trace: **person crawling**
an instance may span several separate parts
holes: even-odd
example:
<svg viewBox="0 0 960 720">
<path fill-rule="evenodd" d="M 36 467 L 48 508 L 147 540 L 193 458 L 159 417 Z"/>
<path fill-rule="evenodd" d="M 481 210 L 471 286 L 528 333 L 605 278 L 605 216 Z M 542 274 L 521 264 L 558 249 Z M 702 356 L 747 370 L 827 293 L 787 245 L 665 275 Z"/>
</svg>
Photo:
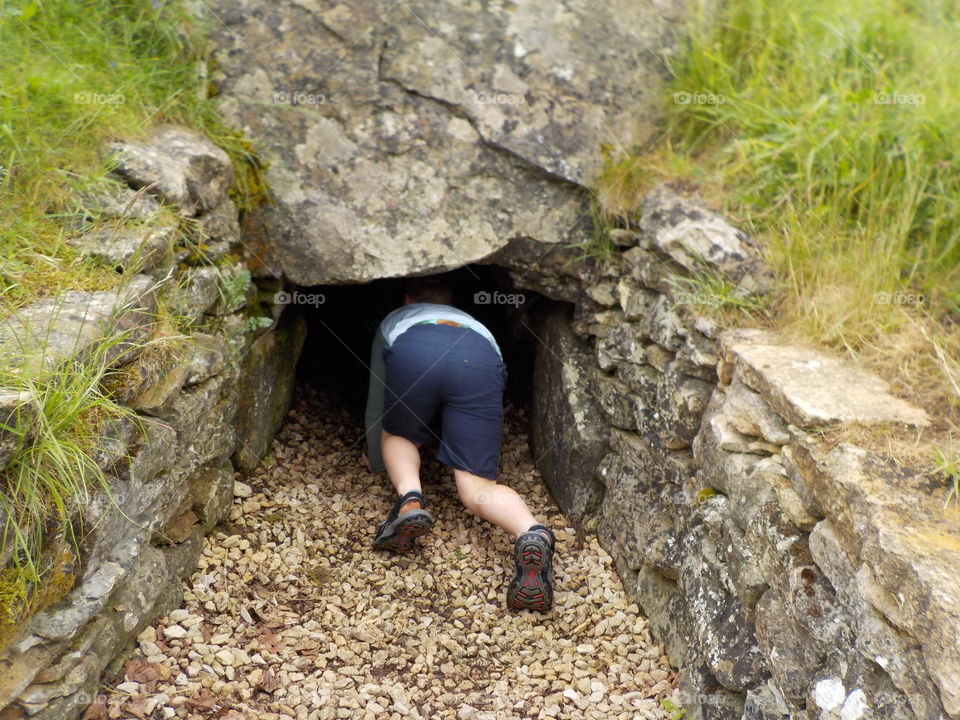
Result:
<svg viewBox="0 0 960 720">
<path fill-rule="evenodd" d="M 373 549 L 404 553 L 416 549 L 416 538 L 430 531 L 435 521 L 427 510 L 420 479 L 420 447 L 437 435 L 433 427 L 439 427 L 438 461 L 452 468 L 460 500 L 469 511 L 514 535 L 515 573 L 505 592 L 507 605 L 512 610 L 548 611 L 553 605 L 554 532 L 534 518 L 524 499 L 513 489 L 497 482 L 503 421 L 503 394 L 508 373 L 499 346 L 489 330 L 469 314 L 452 306 L 453 288 L 441 275 L 410 279 L 402 306 L 388 314 L 380 324 L 371 348 L 370 377 L 365 420 L 369 470 L 387 474 L 399 497 L 375 533 Z"/>
</svg>

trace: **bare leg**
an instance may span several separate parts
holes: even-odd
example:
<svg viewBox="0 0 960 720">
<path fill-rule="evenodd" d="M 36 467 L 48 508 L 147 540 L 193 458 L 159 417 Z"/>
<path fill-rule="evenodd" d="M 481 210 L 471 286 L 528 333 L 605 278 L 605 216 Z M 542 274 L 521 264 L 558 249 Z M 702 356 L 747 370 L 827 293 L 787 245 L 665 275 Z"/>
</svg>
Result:
<svg viewBox="0 0 960 720">
<path fill-rule="evenodd" d="M 412 490 L 422 491 L 419 473 L 421 459 L 418 446 L 402 436 L 393 435 L 382 429 L 381 446 L 384 463 L 389 477 L 399 497 Z M 418 508 L 420 504 L 417 500 L 411 500 L 404 504 L 400 511 L 402 513 Z"/>
<path fill-rule="evenodd" d="M 513 489 L 490 480 L 459 469 L 453 469 L 460 499 L 467 508 L 476 515 L 505 529 L 516 537 L 527 531 L 536 521 L 522 497 Z"/>
</svg>

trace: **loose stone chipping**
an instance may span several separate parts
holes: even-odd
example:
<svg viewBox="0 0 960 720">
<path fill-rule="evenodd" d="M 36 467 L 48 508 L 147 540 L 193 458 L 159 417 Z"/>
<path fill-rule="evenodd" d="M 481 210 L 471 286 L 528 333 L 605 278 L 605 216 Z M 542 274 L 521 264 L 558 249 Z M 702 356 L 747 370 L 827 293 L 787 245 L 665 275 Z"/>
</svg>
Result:
<svg viewBox="0 0 960 720">
<path fill-rule="evenodd" d="M 263 465 L 244 483 L 237 483 L 229 521 L 205 541 L 199 567 L 188 582 L 183 605 L 140 634 L 139 648 L 118 673 L 113 693 L 100 695 L 95 706 L 110 718 L 140 716 L 198 718 L 215 714 L 228 718 L 448 718 L 484 720 L 519 718 L 669 718 L 658 700 L 675 698 L 676 674 L 617 578 L 612 561 L 593 536 L 576 533 L 548 496 L 529 455 L 523 409 L 508 408 L 501 479 L 519 490 L 557 535 L 555 608 L 550 614 L 510 613 L 504 606 L 505 586 L 513 569 L 510 534 L 470 515 L 459 502 L 449 472 L 434 462 L 425 463 L 424 486 L 430 509 L 439 522 L 412 556 L 391 556 L 370 550 L 373 530 L 395 500 L 387 479 L 360 469 L 362 429 L 318 391 L 304 388 Z"/>
</svg>

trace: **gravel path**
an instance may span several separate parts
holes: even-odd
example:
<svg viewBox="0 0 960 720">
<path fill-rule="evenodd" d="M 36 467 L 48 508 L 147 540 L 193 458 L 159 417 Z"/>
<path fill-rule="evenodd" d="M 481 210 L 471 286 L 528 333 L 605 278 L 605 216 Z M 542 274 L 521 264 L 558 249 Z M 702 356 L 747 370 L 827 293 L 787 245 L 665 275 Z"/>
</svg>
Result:
<svg viewBox="0 0 960 720">
<path fill-rule="evenodd" d="M 431 461 L 424 467 L 424 492 L 437 524 L 413 556 L 391 556 L 369 550 L 375 525 L 386 515 L 395 497 L 387 479 L 360 470 L 362 428 L 318 390 L 300 388 L 301 396 L 261 466 L 238 491 L 230 519 L 207 539 L 198 570 L 187 584 L 184 605 L 140 634 L 138 648 L 87 714 L 87 718 L 356 718 L 360 719 L 445 718 L 488 720 L 539 718 L 670 718 L 658 700 L 675 698 L 676 675 L 616 577 L 611 560 L 593 537 L 577 534 L 551 500 L 530 460 L 523 409 L 508 407 L 501 479 L 523 494 L 537 517 L 556 532 L 555 605 L 551 614 L 511 613 L 505 609 L 505 586 L 513 569 L 511 536 L 468 513 L 458 501 L 450 472 Z"/>
</svg>

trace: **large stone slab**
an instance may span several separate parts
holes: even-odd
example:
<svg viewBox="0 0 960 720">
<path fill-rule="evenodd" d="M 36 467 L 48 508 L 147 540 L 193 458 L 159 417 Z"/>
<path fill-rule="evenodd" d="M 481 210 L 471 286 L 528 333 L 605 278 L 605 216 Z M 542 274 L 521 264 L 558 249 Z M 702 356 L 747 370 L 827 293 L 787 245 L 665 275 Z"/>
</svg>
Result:
<svg viewBox="0 0 960 720">
<path fill-rule="evenodd" d="M 770 406 L 788 422 L 803 428 L 815 428 L 845 422 L 875 423 L 896 422 L 920 426 L 929 425 L 929 419 L 925 411 L 891 394 L 888 384 L 878 376 L 854 365 L 850 361 L 807 346 L 778 343 L 773 335 L 759 331 L 730 331 L 721 338 L 724 354 L 723 362 L 751 388 L 761 394 Z"/>
<path fill-rule="evenodd" d="M 221 108 L 229 123 L 256 139 L 269 163 L 267 179 L 277 202 L 249 217 L 254 253 L 263 263 L 257 272 L 281 274 L 302 285 L 360 281 L 443 270 L 485 258 L 518 237 L 544 244 L 534 257 L 568 241 L 588 238 L 577 223 L 589 215 L 581 187 L 590 184 L 600 165 L 602 144 L 624 148 L 649 136 L 658 110 L 655 98 L 666 72 L 660 57 L 672 51 L 685 4 L 674 0 L 656 3 L 529 0 L 521 4 L 374 0 L 334 3 L 215 0 L 211 3 Z"/>
<path fill-rule="evenodd" d="M 306 336 L 306 323 L 302 315 L 288 310 L 277 327 L 263 335 L 254 342 L 247 355 L 240 378 L 235 424 L 236 430 L 236 449 L 233 456 L 234 467 L 243 473 L 254 470 L 267 451 L 289 408 L 293 395 L 296 365 Z"/>
<path fill-rule="evenodd" d="M 606 439 L 600 412 L 591 394 L 591 351 L 571 332 L 569 310 L 561 306 L 550 312 L 535 328 L 538 341 L 534 371 L 534 389 L 532 401 L 531 447 L 539 469 L 558 504 L 577 523 L 583 523 L 597 511 L 602 493 L 598 466 L 606 451 Z"/>
</svg>

